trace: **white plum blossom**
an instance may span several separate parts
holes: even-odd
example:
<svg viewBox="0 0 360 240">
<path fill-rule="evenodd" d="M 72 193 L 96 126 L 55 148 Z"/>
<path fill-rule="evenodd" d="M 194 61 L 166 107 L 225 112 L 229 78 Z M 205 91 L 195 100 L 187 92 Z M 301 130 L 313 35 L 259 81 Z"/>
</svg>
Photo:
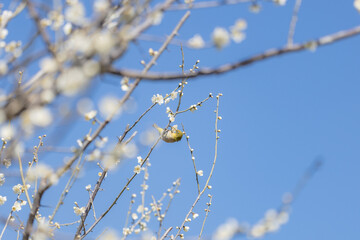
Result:
<svg viewBox="0 0 360 240">
<path fill-rule="evenodd" d="M 84 115 L 86 121 L 87 121 L 91 120 L 95 118 L 97 114 L 97 111 L 96 110 L 92 110 L 88 112 Z"/>
<path fill-rule="evenodd" d="M 12 207 L 12 211 L 17 211 L 17 212 L 21 210 L 22 208 L 22 206 L 26 205 L 27 202 L 25 201 L 16 201 Z"/>
<path fill-rule="evenodd" d="M 153 95 L 153 98 L 152 96 L 151 100 L 154 105 L 156 103 L 160 105 L 164 103 L 164 99 L 162 95 L 158 94 L 157 95 Z"/>
<path fill-rule="evenodd" d="M 140 165 L 136 165 L 134 168 L 134 173 L 139 174 L 141 171 L 141 166 Z"/>
<path fill-rule="evenodd" d="M 7 197 L 5 196 L 1 196 L 0 194 L 0 206 L 4 204 L 5 204 L 6 200 L 7 202 Z"/>
<path fill-rule="evenodd" d="M 224 47 L 229 44 L 230 40 L 230 36 L 227 30 L 223 28 L 219 27 L 216 27 L 213 32 L 212 35 L 212 40 L 215 46 L 219 49 L 223 48 Z"/>
<path fill-rule="evenodd" d="M 200 34 L 196 34 L 191 38 L 189 39 L 187 43 L 189 47 L 197 49 L 202 48 L 205 46 L 205 43 L 203 39 Z"/>
<path fill-rule="evenodd" d="M 74 208 L 73 206 L 74 213 L 79 216 L 83 214 L 84 212 L 85 214 L 85 209 L 86 211 L 85 207 L 78 208 L 80 207 L 76 206 Z"/>
<path fill-rule="evenodd" d="M 121 81 L 121 90 L 126 92 L 127 91 L 129 90 L 129 78 L 127 77 L 123 77 Z"/>
<path fill-rule="evenodd" d="M 178 94 L 178 92 L 177 91 L 173 91 L 173 93 L 172 91 L 170 95 L 172 100 L 175 100 L 177 98 Z"/>
</svg>

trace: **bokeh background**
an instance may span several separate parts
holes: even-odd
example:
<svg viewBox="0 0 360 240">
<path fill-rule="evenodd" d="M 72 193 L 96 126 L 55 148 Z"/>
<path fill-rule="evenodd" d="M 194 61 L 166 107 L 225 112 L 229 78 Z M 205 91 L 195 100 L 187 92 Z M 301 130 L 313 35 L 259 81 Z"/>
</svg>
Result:
<svg viewBox="0 0 360 240">
<path fill-rule="evenodd" d="M 360 58 L 360 37 L 356 36 L 312 51 L 308 50 L 284 55 L 250 65 L 222 75 L 208 76 L 189 80 L 185 88 L 181 110 L 206 98 L 209 93 L 222 93 L 219 112 L 223 119 L 219 122 L 220 134 L 218 159 L 211 182 L 212 188 L 208 192 L 213 198 L 203 235 L 204 239 L 210 239 L 217 227 L 231 218 L 253 225 L 262 218 L 267 210 L 279 207 L 284 193 L 292 191 L 314 159 L 321 157 L 323 165 L 307 183 L 291 206 L 289 222 L 281 227 L 279 231 L 266 235 L 264 239 L 291 240 L 310 239 L 355 239 L 359 237 L 360 196 L 359 191 L 360 96 L 359 68 Z M 250 3 L 191 10 L 191 16 L 181 29 L 176 39 L 185 41 L 198 32 L 207 42 L 211 42 L 211 34 L 215 26 L 229 28 L 239 18 L 247 21 L 246 38 L 241 44 L 232 43 L 221 50 L 212 47 L 198 50 L 184 47 L 185 69 L 191 68 L 196 60 L 200 60 L 199 67 L 213 67 L 243 59 L 271 48 L 283 47 L 286 43 L 289 26 L 295 1 L 289 0 L 285 6 L 278 6 L 270 1 L 261 1 L 261 11 L 257 14 L 249 11 Z M 146 203 L 150 204 L 152 195 L 158 200 L 177 178 L 181 178 L 180 194 L 176 195 L 164 223 L 165 228 L 180 225 L 197 195 L 195 176 L 190 154 L 185 139 L 178 143 L 159 145 L 151 155 Z M 99 101 L 105 96 L 121 97 L 125 93 L 121 90 L 120 77 L 105 75 L 94 79 L 90 87 L 74 98 L 61 97 L 51 106 L 55 109 L 69 109 L 71 116 L 64 121 L 62 115 L 55 116 L 55 123 L 53 127 L 38 130 L 34 136 L 24 139 L 27 151 L 23 156 L 24 162 L 32 160 L 31 149 L 37 142 L 38 134 L 47 134 L 44 147 L 55 146 L 69 148 L 76 145 L 76 140 L 83 137 L 93 126 L 77 113 L 76 104 L 80 99 L 90 98 L 97 110 Z M 305 1 L 301 4 L 294 42 L 303 42 L 342 30 L 351 28 L 359 24 L 360 16 L 353 6 L 353 1 Z M 214 155 L 215 135 L 214 131 L 216 98 L 205 103 L 197 111 L 179 115 L 174 123 L 184 125 L 196 158 L 197 167 L 205 172 L 199 183 L 204 184 L 211 167 Z M 143 80 L 135 91 L 126 110 L 114 121 L 109 124 L 101 135 L 109 137 L 109 145 L 116 142 L 127 124 L 133 122 L 150 106 L 152 95 L 169 93 L 178 85 L 178 81 L 147 81 Z M 79 219 L 73 212 L 74 200 L 82 207 L 89 200 L 85 185 L 95 185 L 100 170 L 95 163 L 87 163 L 66 199 L 54 221 L 61 223 L 73 222 Z M 104 211 L 131 176 L 137 161 L 135 157 L 122 162 L 116 170 L 110 172 L 95 203 L 95 208 L 98 214 Z M 86 239 L 94 239 L 105 229 L 110 228 L 121 234 L 132 192 L 137 194 L 134 210 L 140 202 L 140 186 L 143 180 L 141 175 L 131 183 L 130 188 L 113 209 Z M 158 41 L 139 41 L 130 45 L 127 54 L 115 65 L 122 68 L 141 69 L 140 59 L 149 62 L 148 48 L 158 49 L 161 45 Z M 165 110 L 168 105 L 174 110 L 176 101 L 166 105 L 156 106 L 142 121 L 136 130 L 140 133 L 133 139 L 138 149 L 137 155 L 145 156 L 149 148 L 140 143 L 140 136 L 151 128 L 153 122 L 165 127 L 168 120 Z M 179 45 L 175 44 L 169 46 L 152 70 L 168 72 L 180 71 L 181 53 Z M 6 217 L 16 197 L 12 192 L 12 186 L 21 182 L 16 167 L 11 169 L 0 169 L 9 176 L 5 185 L 0 188 L 0 194 L 9 196 L 7 203 L 0 207 L 1 217 Z M 9 39 L 27 39 L 33 30 L 27 11 L 9 24 Z M 170 11 L 165 14 L 161 24 L 150 29 L 146 34 L 161 37 L 168 36 L 185 11 Z M 43 216 L 50 215 L 66 181 L 61 181 L 57 186 L 45 193 L 41 210 Z M 197 236 L 201 227 L 208 198 L 206 193 L 194 210 L 201 216 L 188 224 L 190 231 L 186 233 L 186 239 Z M 60 166 L 70 153 L 41 152 L 39 160 L 53 166 Z M 72 238 L 76 225 L 61 228 L 56 239 Z M 23 74 L 27 80 L 39 69 L 37 61 Z M 156 231 L 158 225 L 154 217 L 148 228 Z M 14 231 L 8 231 L 5 239 L 15 239 Z M 43 47 L 40 40 L 29 54 Z M 14 80 L 10 77 L 2 80 L 4 86 Z M 18 214 L 25 220 L 28 213 L 24 210 Z M 87 4 L 89 13 L 92 5 L 90 0 Z M 130 239 L 137 239 L 142 236 L 133 235 Z"/>
</svg>

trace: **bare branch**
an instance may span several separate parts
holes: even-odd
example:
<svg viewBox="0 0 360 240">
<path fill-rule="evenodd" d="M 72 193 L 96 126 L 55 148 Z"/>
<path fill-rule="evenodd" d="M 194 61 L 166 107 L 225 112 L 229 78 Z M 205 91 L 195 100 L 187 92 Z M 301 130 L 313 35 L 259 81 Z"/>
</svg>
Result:
<svg viewBox="0 0 360 240">
<path fill-rule="evenodd" d="M 184 74 L 186 78 L 192 78 L 209 75 L 222 74 L 251 64 L 257 62 L 282 55 L 294 52 L 298 52 L 303 50 L 316 48 L 316 47 L 328 45 L 347 38 L 355 36 L 360 34 L 360 26 L 357 26 L 351 29 L 340 31 L 332 34 L 321 37 L 316 40 L 307 41 L 301 44 L 296 44 L 277 49 L 270 49 L 260 54 L 239 61 L 234 63 L 226 64 L 216 68 L 203 68 L 196 72 L 188 72 Z M 170 80 L 181 79 L 185 77 L 182 73 L 150 73 L 144 74 L 140 72 L 135 70 L 120 69 L 112 68 L 104 69 L 103 71 L 110 74 L 124 76 L 132 78 L 140 78 L 148 80 Z"/>
</svg>

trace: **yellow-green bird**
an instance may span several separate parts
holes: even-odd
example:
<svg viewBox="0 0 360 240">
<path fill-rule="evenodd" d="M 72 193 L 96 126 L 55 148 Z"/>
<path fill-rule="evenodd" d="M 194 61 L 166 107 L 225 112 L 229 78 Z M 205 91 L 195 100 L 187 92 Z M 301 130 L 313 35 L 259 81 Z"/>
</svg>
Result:
<svg viewBox="0 0 360 240">
<path fill-rule="evenodd" d="M 153 127 L 157 129 L 161 136 L 161 139 L 166 142 L 169 143 L 177 142 L 181 140 L 183 135 L 183 132 L 177 129 L 177 125 L 172 126 L 171 129 L 172 130 L 167 129 L 165 130 L 157 125 L 158 124 L 153 124 Z"/>
</svg>

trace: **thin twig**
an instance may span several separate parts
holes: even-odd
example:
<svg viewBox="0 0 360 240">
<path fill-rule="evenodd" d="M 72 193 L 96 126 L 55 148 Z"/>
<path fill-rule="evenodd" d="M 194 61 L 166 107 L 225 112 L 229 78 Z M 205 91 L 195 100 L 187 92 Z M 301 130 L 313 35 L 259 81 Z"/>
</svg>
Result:
<svg viewBox="0 0 360 240">
<path fill-rule="evenodd" d="M 19 153 L 18 152 L 18 157 L 19 165 L 20 173 L 23 185 L 23 188 L 25 192 L 26 198 L 27 198 L 30 209 L 32 208 L 32 204 L 30 199 L 26 185 L 26 183 L 23 172 L 22 163 L 21 158 Z"/>
<path fill-rule="evenodd" d="M 287 42 L 288 46 L 292 46 L 293 44 L 293 40 L 295 32 L 296 25 L 298 18 L 298 14 L 302 1 L 303 0 L 296 0 L 295 5 L 293 11 L 292 18 L 290 24 L 288 35 L 288 39 Z"/>
<path fill-rule="evenodd" d="M 206 210 L 205 208 L 206 215 L 205 213 L 205 217 L 203 221 L 201 230 L 199 234 L 198 239 L 199 240 L 201 239 L 201 236 L 203 232 L 206 220 L 207 220 L 208 215 L 210 211 L 210 208 L 212 200 L 212 195 L 209 195 L 209 199 L 210 199 L 208 204 L 206 205 L 208 206 Z"/>
<path fill-rule="evenodd" d="M 211 180 L 214 170 L 217 159 L 218 143 L 219 138 L 218 133 L 219 133 L 218 128 L 218 120 L 222 119 L 219 116 L 219 108 L 220 96 L 222 96 L 222 94 L 218 94 L 217 97 L 216 115 L 215 126 L 215 137 L 216 137 L 215 141 L 214 154 L 214 158 L 211 170 L 208 177 L 204 187 L 200 193 L 198 195 L 191 207 L 189 211 L 186 215 L 184 219 L 184 220 L 179 228 L 177 233 L 173 239 L 175 239 L 178 237 L 179 237 L 181 231 L 184 227 L 186 222 L 196 205 L 200 199 L 200 198 L 204 193 L 209 186 L 210 178 Z"/>
<path fill-rule="evenodd" d="M 184 133 L 185 131 L 186 139 L 187 143 L 190 151 L 191 157 L 193 163 L 196 179 L 198 191 L 198 194 L 200 194 L 200 186 L 198 176 L 197 170 L 195 162 L 195 157 L 193 153 L 194 150 L 191 147 L 189 142 L 189 138 L 188 135 L 187 135 L 183 125 L 182 125 Z"/>
</svg>

